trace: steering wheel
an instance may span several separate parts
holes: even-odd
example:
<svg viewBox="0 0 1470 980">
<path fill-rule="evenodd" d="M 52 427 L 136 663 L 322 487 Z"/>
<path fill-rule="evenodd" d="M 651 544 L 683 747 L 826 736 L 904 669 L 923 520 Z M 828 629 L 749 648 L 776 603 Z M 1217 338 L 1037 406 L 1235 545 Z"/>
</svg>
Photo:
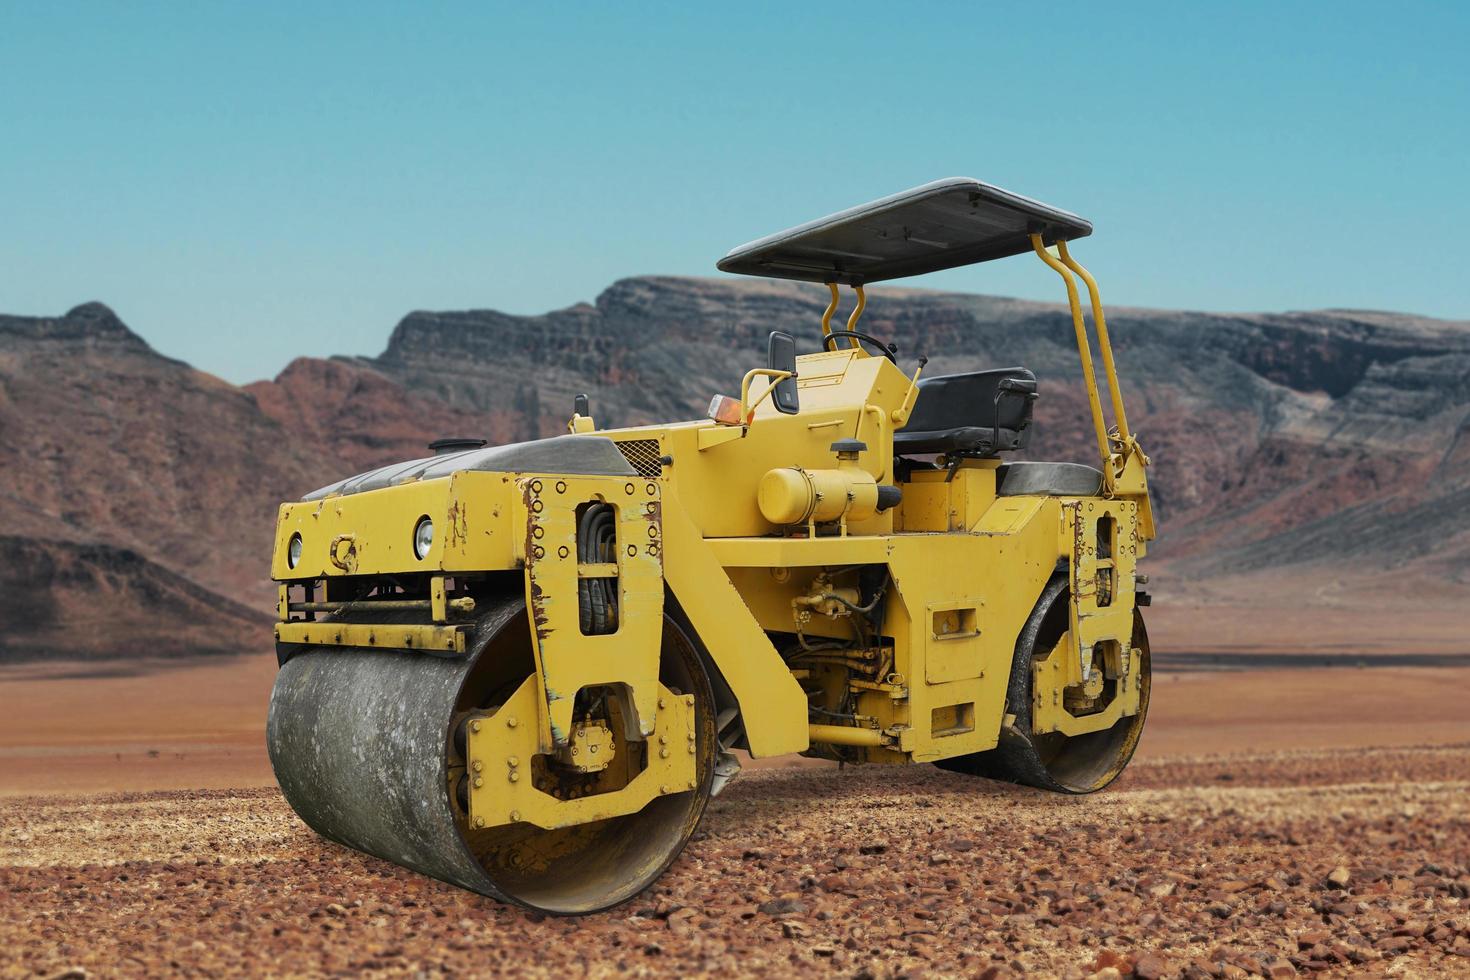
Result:
<svg viewBox="0 0 1470 980">
<path fill-rule="evenodd" d="M 871 335 L 850 330 L 834 330 L 824 338 L 824 349 L 829 350 L 836 350 L 832 342 L 841 337 L 846 337 L 866 342 L 879 349 L 882 355 L 886 357 L 896 365 L 896 357 L 897 349 L 896 345 L 884 343 Z"/>
</svg>

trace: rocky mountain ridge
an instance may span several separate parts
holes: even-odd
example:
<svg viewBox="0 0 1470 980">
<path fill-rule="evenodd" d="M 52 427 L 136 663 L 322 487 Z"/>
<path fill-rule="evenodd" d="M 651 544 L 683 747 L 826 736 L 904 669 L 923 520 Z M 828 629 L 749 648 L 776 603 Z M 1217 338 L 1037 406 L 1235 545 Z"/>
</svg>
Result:
<svg viewBox="0 0 1470 980">
<path fill-rule="evenodd" d="M 632 424 L 698 416 L 712 393 L 734 391 L 745 364 L 758 362 L 770 329 L 791 331 L 802 349 L 815 349 L 826 290 L 795 283 L 648 277 L 618 281 L 593 302 L 534 317 L 481 311 L 411 313 L 399 322 L 378 358 L 296 359 L 274 380 L 238 387 L 155 352 L 103 304 L 89 302 L 55 318 L 0 316 L 0 532 L 26 561 L 28 609 L 63 608 L 46 641 L 60 654 L 99 655 L 96 642 L 65 643 L 66 625 L 136 594 L 157 594 L 168 575 L 222 598 L 188 605 L 191 627 L 244 645 L 238 602 L 258 608 L 260 645 L 266 646 L 270 591 L 264 575 L 276 505 L 349 473 L 422 454 L 430 438 L 472 434 L 503 443 L 561 431 L 576 393 L 588 392 L 601 425 Z M 1300 566 L 1305 577 L 1329 568 L 1470 587 L 1470 324 L 1386 313 L 1338 310 L 1275 314 L 1219 314 L 1119 308 L 1108 314 L 1132 423 L 1155 462 L 1150 474 L 1164 531 L 1155 553 L 1174 575 L 1190 580 Z M 930 375 L 1017 363 L 1032 368 L 1041 380 L 1034 457 L 1088 460 L 1092 456 L 1070 320 L 1063 306 L 983 296 L 875 287 L 861 329 L 898 344 L 904 366 L 925 353 Z M 176 623 L 162 613 L 127 619 L 127 650 L 178 651 Z M 109 574 L 59 576 L 45 569 L 77 568 L 76 547 L 135 555 L 142 564 L 109 560 Z"/>
</svg>

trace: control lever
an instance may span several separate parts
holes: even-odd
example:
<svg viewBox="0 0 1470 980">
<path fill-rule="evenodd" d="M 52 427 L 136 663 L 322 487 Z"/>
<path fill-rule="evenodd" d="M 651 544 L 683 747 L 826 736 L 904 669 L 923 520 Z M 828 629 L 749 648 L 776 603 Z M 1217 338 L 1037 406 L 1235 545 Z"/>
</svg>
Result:
<svg viewBox="0 0 1470 980">
<path fill-rule="evenodd" d="M 910 416 L 917 398 L 919 378 L 928 362 L 927 356 L 919 356 L 917 366 L 909 387 L 900 406 L 890 414 L 894 429 L 899 429 L 903 427 Z"/>
</svg>

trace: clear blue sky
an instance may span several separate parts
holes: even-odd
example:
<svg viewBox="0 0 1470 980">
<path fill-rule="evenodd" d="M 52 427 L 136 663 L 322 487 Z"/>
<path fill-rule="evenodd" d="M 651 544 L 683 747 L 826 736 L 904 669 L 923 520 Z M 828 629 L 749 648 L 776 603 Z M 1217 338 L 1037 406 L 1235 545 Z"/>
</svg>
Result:
<svg viewBox="0 0 1470 980">
<path fill-rule="evenodd" d="M 1470 219 L 1470 4 L 1237 3 L 1233 4 L 719 4 L 33 3 L 0 0 L 0 312 L 53 315 L 90 298 L 108 302 L 158 349 L 238 382 L 271 376 L 297 354 L 377 353 L 405 311 L 483 307 L 534 313 L 591 299 L 614 278 L 639 274 L 707 274 L 728 247 L 815 216 L 945 175 L 973 176 L 1090 216 L 1098 231 L 1077 253 L 1097 273 L 1110 303 L 1226 310 L 1364 307 L 1470 318 L 1464 238 Z M 1056 299 L 1058 282 L 1038 264 L 1021 258 L 915 280 L 919 286 Z"/>
</svg>

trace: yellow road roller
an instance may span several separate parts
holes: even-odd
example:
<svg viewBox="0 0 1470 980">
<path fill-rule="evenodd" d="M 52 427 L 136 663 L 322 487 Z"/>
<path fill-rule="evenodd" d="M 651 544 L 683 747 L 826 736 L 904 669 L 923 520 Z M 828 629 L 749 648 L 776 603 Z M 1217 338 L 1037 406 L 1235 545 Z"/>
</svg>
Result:
<svg viewBox="0 0 1470 980">
<path fill-rule="evenodd" d="M 932 763 L 953 771 L 1073 794 L 1101 790 L 1125 768 L 1139 739 L 1150 696 L 1150 650 L 1139 608 L 1149 602 L 1137 566 L 1154 534 L 1144 455 L 1128 425 L 1096 282 L 1068 251 L 1092 226 L 1076 215 L 971 179 L 953 177 L 862 205 L 735 248 L 717 264 L 722 271 L 827 285 L 818 349 L 800 354 L 791 334 L 771 332 L 766 357 L 695 421 L 599 430 L 585 395 L 576 398 L 566 434 L 513 445 L 442 439 L 428 457 L 386 466 L 327 486 L 280 508 L 271 569 L 278 586 L 277 671 L 267 738 L 278 783 L 294 810 L 323 837 L 488 896 L 559 915 L 599 912 L 650 886 L 683 848 L 711 798 L 739 771 L 738 749 L 756 758 L 795 753 L 849 763 Z M 1092 464 L 1026 459 L 1039 383 L 1024 366 L 924 377 L 922 357 L 906 372 L 893 345 L 860 331 L 867 284 L 1026 253 L 1037 256 L 1064 281 L 1098 453 Z M 1104 384 L 1100 386 L 1077 280 L 1086 287 Z M 833 325 L 842 285 L 856 294 L 850 317 Z"/>
</svg>

